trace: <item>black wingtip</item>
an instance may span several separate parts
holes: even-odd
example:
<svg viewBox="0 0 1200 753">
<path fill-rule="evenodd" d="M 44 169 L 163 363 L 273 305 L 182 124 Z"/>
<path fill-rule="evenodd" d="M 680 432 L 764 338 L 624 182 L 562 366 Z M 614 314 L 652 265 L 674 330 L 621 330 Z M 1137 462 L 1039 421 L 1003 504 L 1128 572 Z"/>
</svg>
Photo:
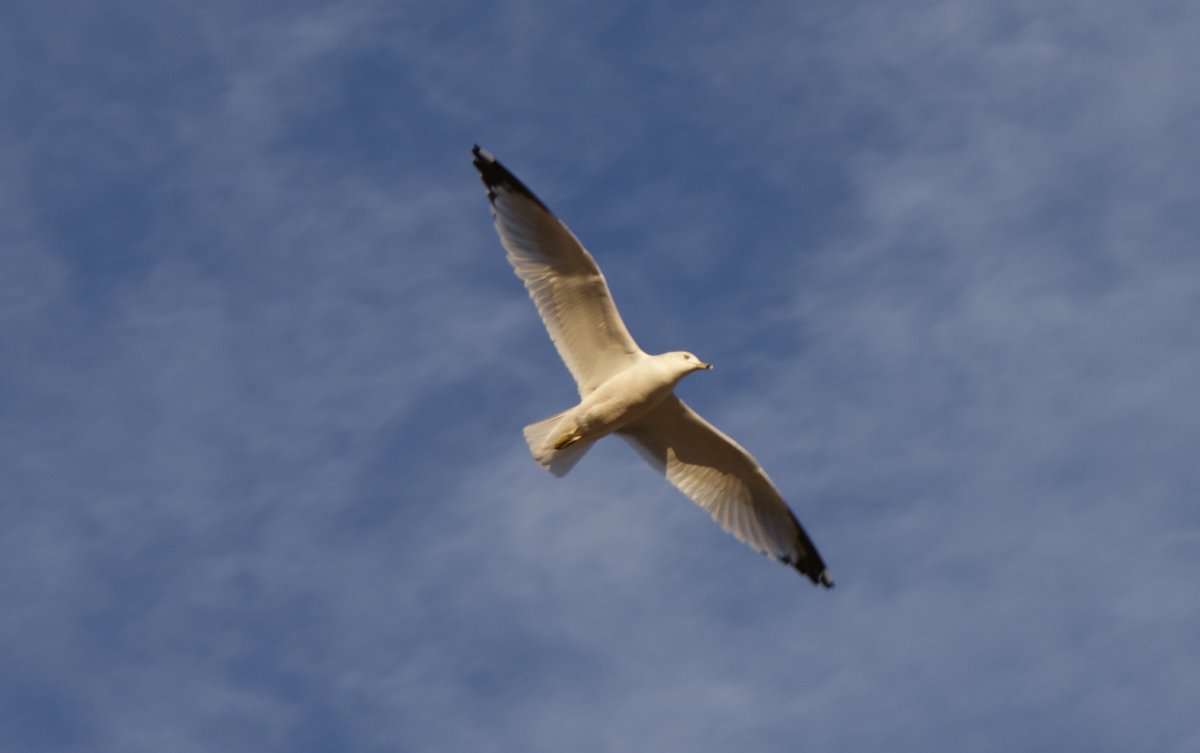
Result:
<svg viewBox="0 0 1200 753">
<path fill-rule="evenodd" d="M 818 564 L 814 568 L 810 562 L 807 567 L 800 563 L 788 563 L 799 572 L 804 575 L 815 585 L 820 586 L 826 589 L 832 589 L 835 584 L 828 570 L 824 568 L 823 564 Z"/>
<path fill-rule="evenodd" d="M 476 144 L 472 148 L 473 159 L 472 163 L 479 173 L 481 180 L 487 189 L 489 201 L 494 201 L 496 197 L 496 190 L 500 189 L 523 195 L 534 202 L 545 211 L 550 211 L 539 198 L 489 152 Z"/>
<path fill-rule="evenodd" d="M 809 545 L 813 554 L 808 557 L 803 557 L 796 559 L 789 557 L 781 559 L 783 563 L 788 565 L 809 579 L 813 584 L 829 589 L 833 588 L 835 584 L 828 570 L 818 554 Z"/>
</svg>

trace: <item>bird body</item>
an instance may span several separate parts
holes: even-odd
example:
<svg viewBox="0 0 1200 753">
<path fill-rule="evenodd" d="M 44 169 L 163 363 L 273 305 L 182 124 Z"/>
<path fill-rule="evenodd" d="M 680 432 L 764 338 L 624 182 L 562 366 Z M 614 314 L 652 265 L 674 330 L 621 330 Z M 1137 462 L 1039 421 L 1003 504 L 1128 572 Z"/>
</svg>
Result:
<svg viewBox="0 0 1200 753">
<path fill-rule="evenodd" d="M 549 418 L 526 427 L 525 435 L 531 451 L 540 464 L 560 476 L 565 475 L 592 443 L 635 422 L 646 414 L 671 393 L 676 384 L 689 373 L 712 368 L 691 353 L 671 352 L 653 356 L 642 353 L 625 368 L 607 379 L 583 398 L 578 405 Z"/>
<path fill-rule="evenodd" d="M 496 228 L 514 271 L 524 282 L 561 357 L 576 382 L 581 399 L 577 405 L 526 427 L 523 434 L 536 461 L 559 477 L 565 475 L 598 439 L 613 433 L 622 437 L 671 483 L 705 510 L 726 530 L 755 549 L 795 568 L 816 584 L 831 588 L 834 583 L 813 543 L 756 460 L 737 443 L 702 418 L 673 394 L 676 384 L 688 374 L 712 367 L 684 350 L 649 356 L 637 345 L 622 321 L 597 263 L 568 228 L 528 188 L 490 154 L 475 145 L 473 162 L 487 190 Z"/>
</svg>

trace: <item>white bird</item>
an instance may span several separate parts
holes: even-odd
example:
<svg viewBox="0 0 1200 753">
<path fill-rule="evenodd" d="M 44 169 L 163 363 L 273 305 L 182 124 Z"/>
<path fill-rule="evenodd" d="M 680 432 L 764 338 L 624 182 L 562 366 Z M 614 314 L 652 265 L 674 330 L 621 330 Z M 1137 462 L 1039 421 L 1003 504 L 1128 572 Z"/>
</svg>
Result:
<svg viewBox="0 0 1200 753">
<path fill-rule="evenodd" d="M 560 355 L 578 385 L 580 404 L 524 428 L 524 434 L 535 460 L 558 477 L 565 475 L 598 439 L 614 433 L 628 441 L 676 487 L 706 511 L 727 531 L 753 548 L 795 568 L 815 583 L 830 588 L 834 583 L 814 545 L 760 465 L 745 449 L 706 421 L 672 393 L 675 386 L 688 373 L 712 368 L 689 352 L 673 352 L 650 356 L 640 349 L 622 322 L 599 266 L 570 230 L 517 178 L 484 149 L 473 146 L 473 163 L 484 183 L 500 240 L 518 277 L 523 280 Z"/>
</svg>

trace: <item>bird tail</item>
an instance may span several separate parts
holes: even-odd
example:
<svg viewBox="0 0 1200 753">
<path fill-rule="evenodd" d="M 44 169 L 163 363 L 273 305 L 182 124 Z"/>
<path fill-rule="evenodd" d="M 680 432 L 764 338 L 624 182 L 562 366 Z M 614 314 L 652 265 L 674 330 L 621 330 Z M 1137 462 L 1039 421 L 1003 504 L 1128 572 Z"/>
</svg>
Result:
<svg viewBox="0 0 1200 753">
<path fill-rule="evenodd" d="M 557 477 L 564 477 L 592 446 L 594 440 L 578 439 L 556 450 L 555 445 L 567 427 L 559 428 L 566 410 L 554 415 L 525 427 L 523 431 L 531 452 L 537 462 Z"/>
</svg>

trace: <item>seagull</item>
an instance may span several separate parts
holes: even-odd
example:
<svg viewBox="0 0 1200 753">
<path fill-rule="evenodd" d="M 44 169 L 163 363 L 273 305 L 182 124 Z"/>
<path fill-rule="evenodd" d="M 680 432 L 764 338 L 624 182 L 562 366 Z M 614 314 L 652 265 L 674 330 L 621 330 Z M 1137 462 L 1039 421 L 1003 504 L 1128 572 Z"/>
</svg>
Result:
<svg viewBox="0 0 1200 753">
<path fill-rule="evenodd" d="M 639 347 L 623 323 L 598 264 L 565 224 L 524 184 L 488 152 L 477 145 L 472 148 L 473 164 L 484 183 L 499 239 L 517 276 L 523 281 L 560 356 L 578 385 L 579 404 L 525 427 L 524 435 L 535 461 L 558 477 L 566 475 L 597 440 L 614 433 L 628 442 L 673 485 L 712 516 L 727 532 L 757 551 L 794 568 L 816 584 L 830 589 L 834 583 L 817 549 L 761 466 L 746 450 L 699 415 L 674 394 L 674 387 L 689 373 L 713 368 L 691 353 L 679 351 L 650 356 Z"/>
</svg>

